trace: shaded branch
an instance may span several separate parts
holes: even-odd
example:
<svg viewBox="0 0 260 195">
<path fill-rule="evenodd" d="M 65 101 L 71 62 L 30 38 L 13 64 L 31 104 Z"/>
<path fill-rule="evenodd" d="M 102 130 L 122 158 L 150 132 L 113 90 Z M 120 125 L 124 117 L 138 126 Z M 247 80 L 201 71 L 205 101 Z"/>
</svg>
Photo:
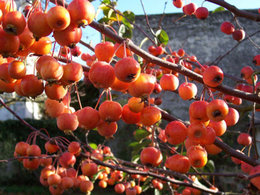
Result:
<svg viewBox="0 0 260 195">
<path fill-rule="evenodd" d="M 246 18 L 251 20 L 258 21 L 259 23 L 260 19 L 260 15 L 258 14 L 251 13 L 247 11 L 241 10 L 234 6 L 230 4 L 223 0 L 205 0 L 207 1 L 221 6 L 225 8 L 231 12 L 235 14 L 235 16 L 240 17 Z"/>
</svg>

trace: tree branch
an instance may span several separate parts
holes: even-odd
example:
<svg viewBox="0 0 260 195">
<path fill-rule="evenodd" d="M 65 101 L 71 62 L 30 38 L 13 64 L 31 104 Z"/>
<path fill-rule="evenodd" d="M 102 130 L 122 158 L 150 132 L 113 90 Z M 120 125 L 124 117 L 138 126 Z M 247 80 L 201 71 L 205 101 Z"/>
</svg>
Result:
<svg viewBox="0 0 260 195">
<path fill-rule="evenodd" d="M 236 15 L 237 17 L 241 17 L 260 22 L 260 15 L 258 14 L 251 13 L 243 10 L 241 10 L 234 6 L 228 3 L 223 0 L 205 0 L 207 1 L 221 6 L 225 8 Z"/>
</svg>

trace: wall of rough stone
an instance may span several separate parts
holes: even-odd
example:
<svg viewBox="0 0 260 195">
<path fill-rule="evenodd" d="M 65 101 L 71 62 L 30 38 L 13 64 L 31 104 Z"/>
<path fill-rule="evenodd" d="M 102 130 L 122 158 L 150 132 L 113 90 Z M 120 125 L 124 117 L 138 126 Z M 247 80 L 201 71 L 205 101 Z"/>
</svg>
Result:
<svg viewBox="0 0 260 195">
<path fill-rule="evenodd" d="M 237 41 L 233 40 L 231 35 L 226 35 L 220 31 L 220 26 L 223 21 L 232 21 L 232 15 L 228 12 L 219 12 L 212 14 L 212 12 L 206 20 L 200 20 L 192 16 L 181 18 L 184 14 L 166 14 L 161 24 L 162 28 L 169 34 L 169 41 L 168 45 L 171 49 L 176 51 L 180 48 L 182 48 L 190 55 L 195 55 L 201 64 L 210 63 L 214 61 L 218 57 L 224 54 L 237 44 Z M 255 68 L 252 62 L 254 56 L 260 53 L 260 50 L 253 45 L 249 40 L 245 40 L 218 64 L 222 68 L 225 73 L 239 77 L 241 68 L 244 66 L 249 65 Z M 177 116 L 187 120 L 187 113 L 185 109 L 187 106 L 187 102 L 184 103 L 175 93 L 165 92 L 168 94 L 162 96 L 168 100 L 161 106 L 168 110 L 178 110 Z M 260 30 L 260 23 L 241 18 L 238 18 L 239 23 L 244 29 L 248 35 Z M 135 24 L 141 27 L 148 34 L 152 37 L 151 33 L 147 30 L 145 18 L 144 16 L 137 16 Z M 158 28 L 158 23 L 162 15 L 149 15 L 148 17 L 150 25 L 154 29 Z M 133 41 L 138 45 L 146 37 L 135 28 L 133 35 Z M 256 44 L 260 45 L 260 32 L 251 38 Z M 231 86 L 235 86 L 235 81 L 225 78 L 223 83 Z M 146 48 L 152 44 L 147 41 L 142 48 Z M 256 9 L 249 11 L 257 13 Z M 181 75 L 179 80 L 183 81 L 183 77 Z"/>
</svg>

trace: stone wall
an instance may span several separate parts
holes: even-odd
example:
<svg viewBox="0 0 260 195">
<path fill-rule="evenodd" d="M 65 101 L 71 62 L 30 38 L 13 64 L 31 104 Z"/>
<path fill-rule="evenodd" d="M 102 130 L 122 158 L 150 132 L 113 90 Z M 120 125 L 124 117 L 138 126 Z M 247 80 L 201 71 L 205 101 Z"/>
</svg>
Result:
<svg viewBox="0 0 260 195">
<path fill-rule="evenodd" d="M 177 51 L 179 48 L 183 48 L 189 55 L 195 55 L 201 64 L 213 62 L 217 57 L 224 54 L 238 43 L 234 40 L 233 40 L 231 35 L 226 35 L 220 31 L 220 26 L 223 21 L 232 21 L 232 15 L 228 12 L 219 12 L 212 14 L 212 12 L 206 20 L 200 20 L 192 16 L 181 18 L 184 14 L 166 14 L 162 22 L 162 28 L 169 34 L 169 41 L 168 45 L 173 51 Z M 222 68 L 225 73 L 239 77 L 241 68 L 244 66 L 249 65 L 255 68 L 252 62 L 254 56 L 260 53 L 260 50 L 255 47 L 249 40 L 245 40 L 218 64 Z M 166 100 L 162 106 L 164 108 L 168 110 L 172 110 L 174 114 L 183 119 L 188 120 L 187 116 L 187 102 L 182 101 L 175 93 L 166 92 L 168 95 L 162 95 Z M 241 18 L 238 18 L 239 23 L 245 30 L 248 35 L 260 30 L 260 23 Z M 148 34 L 152 37 L 151 33 L 147 29 L 146 22 L 144 16 L 136 16 L 136 25 L 140 26 Z M 149 21 L 152 28 L 155 29 L 158 27 L 158 23 L 161 17 L 160 15 L 148 15 Z M 133 35 L 133 42 L 138 45 L 144 38 L 143 34 L 141 33 L 135 28 Z M 251 38 L 256 44 L 260 45 L 260 32 Z M 234 86 L 236 82 L 228 78 L 224 78 L 224 83 L 230 86 Z M 152 44 L 148 41 L 144 44 L 143 48 L 147 49 L 147 47 Z M 184 76 L 180 76 L 180 80 L 183 81 Z M 254 9 L 252 12 L 258 13 Z M 178 113 L 174 112 L 176 109 Z"/>
</svg>

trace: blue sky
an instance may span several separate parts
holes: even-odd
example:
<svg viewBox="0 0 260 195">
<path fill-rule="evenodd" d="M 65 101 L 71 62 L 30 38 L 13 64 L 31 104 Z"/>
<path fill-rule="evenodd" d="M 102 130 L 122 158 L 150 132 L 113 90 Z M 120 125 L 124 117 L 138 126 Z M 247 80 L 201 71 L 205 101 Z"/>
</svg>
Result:
<svg viewBox="0 0 260 195">
<path fill-rule="evenodd" d="M 171 13 L 182 12 L 182 9 L 175 8 L 172 3 L 172 0 L 143 0 L 143 3 L 147 14 L 159 14 L 163 12 L 165 2 L 167 2 L 166 11 L 166 13 Z M 140 0 L 118 0 L 118 9 L 123 11 L 127 10 L 131 10 L 132 11 L 137 15 L 143 14 L 142 6 L 141 5 Z M 260 8 L 260 0 L 227 0 L 225 1 L 229 3 L 236 6 L 237 8 L 242 9 L 251 9 Z M 202 4 L 210 10 L 213 10 L 218 7 L 218 6 L 212 3 L 203 1 L 204 0 L 186 0 L 185 2 L 189 3 L 192 2 L 196 4 L 197 6 L 201 6 Z M 95 7 L 97 7 L 101 0 L 97 0 L 93 3 Z"/>
<path fill-rule="evenodd" d="M 165 13 L 173 13 L 182 12 L 182 9 L 175 8 L 172 3 L 172 0 L 142 0 L 147 14 L 159 14 L 163 13 L 165 2 L 167 2 Z M 129 10 L 133 11 L 136 15 L 141 15 L 143 14 L 143 10 L 141 5 L 140 0 L 118 0 L 117 9 L 123 12 L 124 11 Z M 227 0 L 225 1 L 235 6 L 240 9 L 256 9 L 260 8 L 260 0 Z M 84 30 L 83 39 L 85 41 L 89 43 L 91 41 L 94 47 L 97 43 L 101 42 L 100 41 L 100 34 L 94 30 L 88 27 L 88 28 Z M 198 7 L 203 5 L 203 6 L 208 8 L 211 11 L 215 9 L 219 6 L 209 2 L 206 2 L 202 0 L 186 0 L 185 2 L 189 3 L 191 2 L 195 3 Z M 99 5 L 100 5 L 101 0 L 95 0 L 93 3 L 97 11 Z M 103 15 L 100 14 L 98 18 L 99 18 Z"/>
</svg>

